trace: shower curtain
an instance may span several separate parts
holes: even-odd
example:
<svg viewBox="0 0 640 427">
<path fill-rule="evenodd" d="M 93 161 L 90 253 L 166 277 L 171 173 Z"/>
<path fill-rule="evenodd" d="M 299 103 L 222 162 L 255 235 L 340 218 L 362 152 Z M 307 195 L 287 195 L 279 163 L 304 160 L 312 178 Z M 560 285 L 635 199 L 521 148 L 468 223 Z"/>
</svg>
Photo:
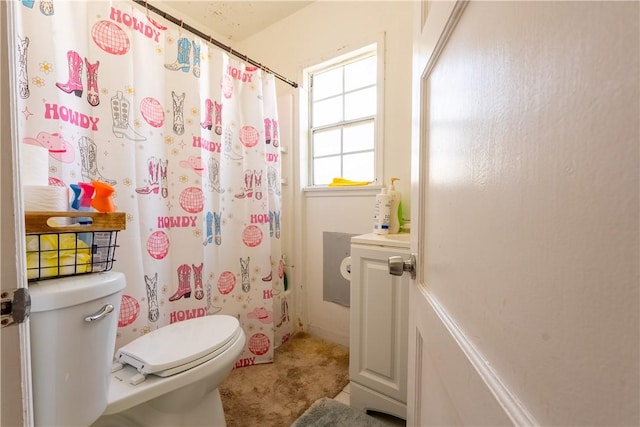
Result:
<svg viewBox="0 0 640 427">
<path fill-rule="evenodd" d="M 216 313 L 237 316 L 248 338 L 237 367 L 272 361 L 274 348 L 287 339 L 292 329 L 284 287 L 284 264 L 280 246 L 281 212 L 279 137 L 274 76 L 229 57 L 226 53 L 131 2 L 101 1 L 24 0 L 12 2 L 11 15 L 16 31 L 13 41 L 19 143 L 43 146 L 49 150 L 49 185 L 62 186 L 97 180 L 114 186 L 117 211 L 126 213 L 127 229 L 119 233 L 114 270 L 125 272 L 127 282 L 119 315 L 117 347 L 167 324 Z"/>
</svg>

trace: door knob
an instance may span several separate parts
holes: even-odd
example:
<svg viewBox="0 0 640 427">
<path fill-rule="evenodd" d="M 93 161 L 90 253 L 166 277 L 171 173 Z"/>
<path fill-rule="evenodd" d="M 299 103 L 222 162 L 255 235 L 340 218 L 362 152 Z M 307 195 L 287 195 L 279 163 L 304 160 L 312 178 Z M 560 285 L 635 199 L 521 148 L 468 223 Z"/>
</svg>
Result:
<svg viewBox="0 0 640 427">
<path fill-rule="evenodd" d="M 411 278 L 413 281 L 416 277 L 416 258 L 415 254 L 411 254 L 409 260 L 405 260 L 400 256 L 392 256 L 388 258 L 388 266 L 389 274 L 397 276 L 402 276 L 404 272 L 410 272 Z"/>
</svg>

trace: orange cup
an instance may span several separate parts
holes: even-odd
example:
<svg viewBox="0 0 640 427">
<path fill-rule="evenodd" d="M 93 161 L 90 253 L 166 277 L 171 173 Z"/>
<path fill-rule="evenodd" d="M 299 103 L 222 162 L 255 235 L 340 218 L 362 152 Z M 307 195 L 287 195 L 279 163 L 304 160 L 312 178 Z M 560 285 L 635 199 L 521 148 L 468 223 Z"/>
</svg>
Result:
<svg viewBox="0 0 640 427">
<path fill-rule="evenodd" d="M 91 202 L 91 206 L 98 212 L 106 213 L 115 212 L 115 206 L 112 199 L 112 196 L 115 190 L 112 186 L 103 182 L 99 181 L 92 181 L 93 186 L 95 190 L 94 196 Z"/>
</svg>

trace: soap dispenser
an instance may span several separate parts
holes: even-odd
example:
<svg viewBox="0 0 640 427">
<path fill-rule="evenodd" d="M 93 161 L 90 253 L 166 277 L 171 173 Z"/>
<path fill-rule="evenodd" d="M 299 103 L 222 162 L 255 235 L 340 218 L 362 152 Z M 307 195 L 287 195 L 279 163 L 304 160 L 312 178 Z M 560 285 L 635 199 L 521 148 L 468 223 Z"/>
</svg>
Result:
<svg viewBox="0 0 640 427">
<path fill-rule="evenodd" d="M 395 234 L 399 233 L 400 228 L 401 224 L 400 225 L 401 197 L 401 193 L 395 189 L 395 181 L 399 181 L 399 178 L 393 177 L 390 181 L 390 186 L 387 193 L 390 197 L 391 201 L 390 215 L 389 228 L 389 234 Z"/>
<path fill-rule="evenodd" d="M 386 188 L 382 187 L 380 194 L 376 195 L 374 213 L 374 223 L 373 232 L 376 234 L 389 234 L 389 229 L 391 214 L 392 199 L 388 193 Z"/>
</svg>

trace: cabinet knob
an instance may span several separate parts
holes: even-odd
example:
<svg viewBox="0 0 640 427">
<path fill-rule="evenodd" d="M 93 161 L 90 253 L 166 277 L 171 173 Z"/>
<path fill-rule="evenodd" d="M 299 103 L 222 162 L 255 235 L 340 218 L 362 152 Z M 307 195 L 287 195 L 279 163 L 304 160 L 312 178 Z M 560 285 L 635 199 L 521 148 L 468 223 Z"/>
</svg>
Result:
<svg viewBox="0 0 640 427">
<path fill-rule="evenodd" d="M 413 281 L 416 277 L 416 258 L 415 254 L 411 254 L 409 260 L 405 260 L 400 256 L 392 256 L 388 258 L 388 266 L 389 274 L 397 276 L 402 276 L 404 272 L 409 272 Z"/>
</svg>

